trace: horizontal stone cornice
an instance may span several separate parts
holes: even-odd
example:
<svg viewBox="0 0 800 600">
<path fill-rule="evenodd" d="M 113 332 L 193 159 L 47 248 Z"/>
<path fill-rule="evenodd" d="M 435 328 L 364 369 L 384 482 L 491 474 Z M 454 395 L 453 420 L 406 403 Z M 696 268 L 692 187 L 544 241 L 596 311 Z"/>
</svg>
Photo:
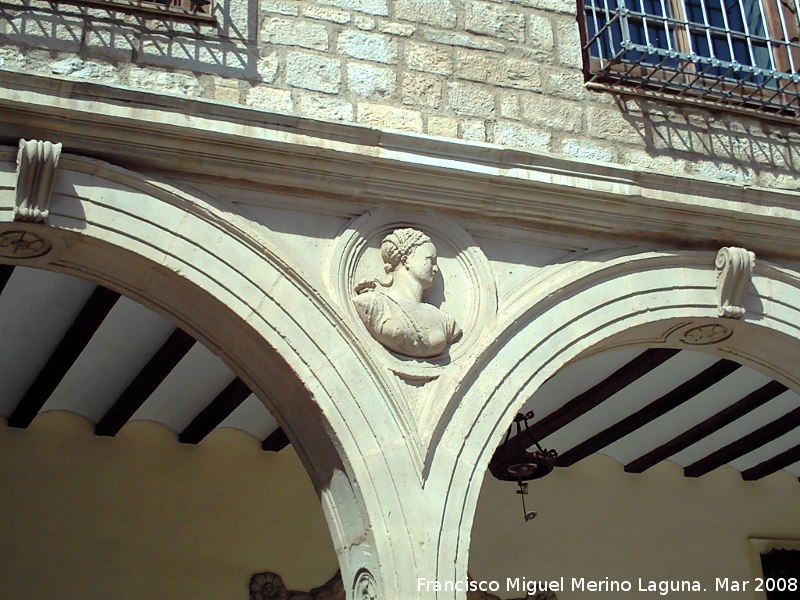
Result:
<svg viewBox="0 0 800 600">
<path fill-rule="evenodd" d="M 131 169 L 237 180 L 251 185 L 280 188 L 298 196 L 419 210 L 443 210 L 470 218 L 492 219 L 536 229 L 583 235 L 601 235 L 711 248 L 726 244 L 745 246 L 764 256 L 800 257 L 800 194 L 793 191 L 758 188 L 644 172 L 622 166 L 588 162 L 550 154 L 332 123 L 119 87 L 0 71 L 0 142 L 12 146 L 23 136 L 63 142 L 64 151 L 98 157 Z"/>
</svg>

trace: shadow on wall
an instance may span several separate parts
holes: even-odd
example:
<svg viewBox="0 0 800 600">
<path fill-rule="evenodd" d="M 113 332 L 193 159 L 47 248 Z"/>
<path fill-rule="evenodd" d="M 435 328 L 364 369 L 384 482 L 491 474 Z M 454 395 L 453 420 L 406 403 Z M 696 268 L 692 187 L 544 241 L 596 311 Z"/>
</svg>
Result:
<svg viewBox="0 0 800 600">
<path fill-rule="evenodd" d="M 787 179 L 784 186 L 780 181 L 780 173 L 796 173 L 800 163 L 800 133 L 792 126 L 778 122 L 764 121 L 725 111 L 714 111 L 638 98 L 616 96 L 616 103 L 623 116 L 642 139 L 648 153 L 654 156 L 664 156 L 693 162 L 689 169 L 698 175 L 730 180 L 745 184 L 753 184 L 745 173 L 752 172 L 758 174 L 771 173 L 775 175 L 775 187 L 798 189 L 797 180 Z"/>
<path fill-rule="evenodd" d="M 96 59 L 145 66 L 157 66 L 225 76 L 253 79 L 258 77 L 257 21 L 258 13 L 257 3 L 244 0 L 216 0 L 214 14 L 219 25 L 213 26 L 167 20 L 98 7 L 67 3 L 24 0 L 18 3 L 0 1 L 0 33 L 0 40 L 35 48 L 43 48 L 53 51 L 75 53 L 82 59 Z M 62 75 L 83 75 L 89 80 L 93 74 L 69 72 L 70 67 L 65 65 L 66 72 L 55 72 Z M 82 68 L 79 61 L 72 61 L 72 65 Z"/>
</svg>

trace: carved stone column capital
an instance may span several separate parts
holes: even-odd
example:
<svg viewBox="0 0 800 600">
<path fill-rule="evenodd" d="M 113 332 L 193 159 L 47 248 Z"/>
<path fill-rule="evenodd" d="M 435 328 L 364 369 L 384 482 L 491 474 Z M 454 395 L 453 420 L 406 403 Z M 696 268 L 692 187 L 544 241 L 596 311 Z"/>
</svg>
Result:
<svg viewBox="0 0 800 600">
<path fill-rule="evenodd" d="M 733 247 L 723 247 L 718 251 L 715 262 L 717 283 L 718 315 L 725 318 L 740 318 L 745 314 L 744 300 L 752 275 L 755 262 L 755 254 L 743 248 Z"/>
<path fill-rule="evenodd" d="M 16 199 L 14 210 L 14 221 L 45 223 L 49 213 L 50 198 L 56 169 L 62 148 L 60 142 L 56 144 L 46 141 L 20 139 L 17 158 Z"/>
</svg>

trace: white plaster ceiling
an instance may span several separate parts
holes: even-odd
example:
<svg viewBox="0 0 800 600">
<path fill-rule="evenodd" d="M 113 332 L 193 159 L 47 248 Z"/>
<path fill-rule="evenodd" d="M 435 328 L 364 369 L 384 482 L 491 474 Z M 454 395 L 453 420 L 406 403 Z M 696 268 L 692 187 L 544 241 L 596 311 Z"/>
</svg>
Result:
<svg viewBox="0 0 800 600">
<path fill-rule="evenodd" d="M 0 336 L 4 349 L 0 354 L 0 415 L 8 419 L 35 380 L 42 374 L 48 361 L 95 289 L 92 283 L 63 274 L 16 266 L 0 294 Z M 97 424 L 177 328 L 172 322 L 124 296 L 119 298 L 39 411 L 66 411 L 78 414 Z M 160 423 L 179 434 L 236 378 L 236 374 L 204 346 L 196 342 L 128 420 L 147 420 Z M 278 424 L 259 400 L 252 393 L 216 427 L 240 429 L 262 441 L 278 428 Z"/>
</svg>

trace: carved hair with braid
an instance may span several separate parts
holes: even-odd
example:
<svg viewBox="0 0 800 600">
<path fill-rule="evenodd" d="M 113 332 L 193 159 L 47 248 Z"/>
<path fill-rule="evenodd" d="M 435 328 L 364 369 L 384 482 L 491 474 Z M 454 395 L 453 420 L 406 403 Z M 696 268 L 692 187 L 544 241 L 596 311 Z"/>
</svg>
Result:
<svg viewBox="0 0 800 600">
<path fill-rule="evenodd" d="M 411 228 L 395 229 L 391 234 L 387 235 L 382 241 L 381 250 L 381 254 L 384 264 L 384 269 L 387 274 L 392 272 L 417 248 L 427 243 L 432 243 L 431 238 L 425 234 L 417 230 Z"/>
</svg>

